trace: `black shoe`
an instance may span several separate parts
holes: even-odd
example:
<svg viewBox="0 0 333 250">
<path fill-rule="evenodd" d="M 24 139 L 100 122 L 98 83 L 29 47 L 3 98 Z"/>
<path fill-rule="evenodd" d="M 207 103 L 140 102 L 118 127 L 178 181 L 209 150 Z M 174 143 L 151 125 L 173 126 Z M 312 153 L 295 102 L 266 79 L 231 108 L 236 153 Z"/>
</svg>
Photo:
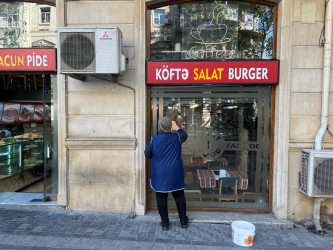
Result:
<svg viewBox="0 0 333 250">
<path fill-rule="evenodd" d="M 163 221 L 161 222 L 162 230 L 169 230 L 169 222 Z"/>
<path fill-rule="evenodd" d="M 189 220 L 187 216 L 186 215 L 185 219 L 182 219 L 180 220 L 181 224 L 182 229 L 183 228 L 187 228 L 188 226 Z"/>
</svg>

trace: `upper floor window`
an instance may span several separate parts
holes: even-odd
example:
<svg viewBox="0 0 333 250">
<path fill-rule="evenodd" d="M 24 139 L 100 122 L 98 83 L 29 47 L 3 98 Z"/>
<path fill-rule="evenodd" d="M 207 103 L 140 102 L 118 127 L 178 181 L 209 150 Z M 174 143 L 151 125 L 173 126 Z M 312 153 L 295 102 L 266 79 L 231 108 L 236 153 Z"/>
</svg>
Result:
<svg viewBox="0 0 333 250">
<path fill-rule="evenodd" d="M 44 7 L 46 8 L 41 8 L 41 23 L 45 24 L 49 24 L 50 22 L 50 7 Z"/>
</svg>

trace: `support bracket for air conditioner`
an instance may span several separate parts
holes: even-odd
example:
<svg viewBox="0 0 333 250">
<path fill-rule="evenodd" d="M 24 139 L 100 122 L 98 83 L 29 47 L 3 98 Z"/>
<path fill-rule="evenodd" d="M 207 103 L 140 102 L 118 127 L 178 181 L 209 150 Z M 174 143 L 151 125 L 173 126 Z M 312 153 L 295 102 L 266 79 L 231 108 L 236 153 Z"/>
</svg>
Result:
<svg viewBox="0 0 333 250">
<path fill-rule="evenodd" d="M 86 75 L 78 74 L 65 74 L 73 78 L 81 81 L 85 81 L 86 79 Z"/>
<path fill-rule="evenodd" d="M 86 81 L 88 76 L 91 77 L 103 80 L 105 81 L 117 83 L 118 81 L 118 77 L 117 75 L 109 74 L 65 74 L 68 76 L 81 81 Z"/>
<path fill-rule="evenodd" d="M 118 81 L 118 77 L 117 75 L 109 74 L 95 74 L 91 75 L 92 77 L 103 80 L 115 83 L 119 82 Z"/>
</svg>

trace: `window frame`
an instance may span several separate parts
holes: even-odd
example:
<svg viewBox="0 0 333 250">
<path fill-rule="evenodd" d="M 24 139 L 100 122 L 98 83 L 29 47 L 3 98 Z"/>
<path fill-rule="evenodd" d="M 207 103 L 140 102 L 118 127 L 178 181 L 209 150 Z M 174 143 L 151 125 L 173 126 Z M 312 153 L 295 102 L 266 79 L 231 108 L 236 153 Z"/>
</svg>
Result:
<svg viewBox="0 0 333 250">
<path fill-rule="evenodd" d="M 51 22 L 51 8 L 49 7 L 41 7 L 40 10 L 40 24 L 47 25 L 49 25 Z M 47 19 L 48 16 L 48 21 Z M 47 21 L 44 21 L 45 20 Z"/>
<path fill-rule="evenodd" d="M 271 122 L 270 137 L 271 139 L 269 147 L 270 147 L 270 159 L 269 182 L 269 193 L 268 210 L 246 209 L 232 209 L 229 211 L 236 212 L 244 212 L 244 210 L 257 213 L 260 212 L 266 212 L 268 213 L 272 211 L 273 195 L 273 188 L 274 150 L 274 140 L 275 108 L 275 104 L 276 86 L 273 85 L 271 93 Z M 261 4 L 272 7 L 274 8 L 273 27 L 273 39 L 272 58 L 276 58 L 277 56 L 278 18 L 279 14 L 279 10 L 278 5 L 280 1 L 278 0 L 274 1 L 258 0 L 242 0 L 245 2 Z M 163 7 L 169 5 L 188 2 L 196 2 L 192 0 L 153 0 L 146 3 L 146 23 L 149 24 L 151 23 L 152 14 L 152 10 L 158 8 Z M 146 30 L 146 59 L 150 59 L 151 50 L 151 25 L 147 25 Z M 150 188 L 149 181 L 147 181 L 146 190 L 146 208 L 151 211 L 150 202 Z M 147 114 L 151 113 L 150 98 L 151 93 L 150 87 L 147 87 Z M 148 114 L 147 121 L 147 142 L 150 137 L 150 126 L 151 118 Z M 149 180 L 150 169 L 150 165 L 148 161 L 147 166 L 146 176 L 146 180 Z M 228 209 L 207 209 L 210 211 L 228 211 Z M 200 211 L 204 211 L 201 208 Z"/>
</svg>

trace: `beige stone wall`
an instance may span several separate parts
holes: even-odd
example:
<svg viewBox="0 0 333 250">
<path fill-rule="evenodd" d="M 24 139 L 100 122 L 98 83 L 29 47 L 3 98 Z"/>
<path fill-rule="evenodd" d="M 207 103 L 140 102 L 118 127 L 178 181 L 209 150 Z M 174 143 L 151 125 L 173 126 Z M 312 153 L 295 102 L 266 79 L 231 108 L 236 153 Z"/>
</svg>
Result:
<svg viewBox="0 0 333 250">
<path fill-rule="evenodd" d="M 69 196 L 70 194 L 69 204 L 70 208 L 77 210 L 100 211 L 126 212 L 133 211 L 134 198 L 133 193 L 134 187 L 133 183 L 134 175 L 133 167 L 134 163 L 134 155 L 132 149 L 126 150 L 105 149 L 101 148 L 97 149 L 90 148 L 88 149 L 73 149 L 69 151 Z"/>
<path fill-rule="evenodd" d="M 83 1 L 67 1 L 67 9 L 63 2 L 59 0 L 57 8 L 63 13 L 62 20 L 58 20 L 59 26 L 91 26 L 95 27 L 118 26 L 123 34 L 123 53 L 128 60 L 124 74 L 118 77 L 117 83 L 103 80 L 90 76 L 83 82 L 70 77 L 59 77 L 58 83 L 59 89 L 59 100 L 64 103 L 60 107 L 60 122 L 59 144 L 61 148 L 60 157 L 60 175 L 66 175 L 67 181 L 60 177 L 59 203 L 63 203 L 73 210 L 126 212 L 135 211 L 136 159 L 136 88 L 140 81 L 134 79 L 136 74 L 134 53 L 135 49 L 134 6 L 134 1 Z M 67 11 L 67 17 L 63 16 Z"/>
<path fill-rule="evenodd" d="M 83 82 L 69 78 L 68 87 L 68 137 L 69 159 L 68 178 L 69 206 L 75 210 L 126 212 L 133 211 L 134 207 L 134 146 L 126 144 L 124 140 L 134 138 L 134 93 L 132 89 L 126 88 L 115 83 L 107 82 L 92 78 L 88 78 L 87 82 Z M 106 139 L 112 141 L 112 144 L 105 143 Z M 118 145 L 114 145 L 115 139 L 118 139 Z"/>
<path fill-rule="evenodd" d="M 298 191 L 298 174 L 301 170 L 301 148 L 314 148 L 314 140 L 320 124 L 321 106 L 321 99 L 323 64 L 323 47 L 318 46 L 321 31 L 324 24 L 324 0 L 294 0 L 294 11 L 292 25 L 292 52 L 290 100 L 290 133 L 288 197 L 288 217 L 293 220 L 308 219 L 312 219 L 313 198 L 309 198 Z M 333 211 L 333 202 L 331 198 L 322 203 L 322 207 L 321 212 L 323 220 L 328 220 Z M 333 149 L 333 137 L 326 132 L 324 139 L 324 145 L 326 149 Z M 333 116 L 333 98 L 330 98 L 329 109 L 329 124 L 332 128 Z M 310 12 L 302 11 L 302 4 L 309 4 Z M 331 97 L 333 93 L 333 87 L 332 74 L 330 86 Z"/>
</svg>

